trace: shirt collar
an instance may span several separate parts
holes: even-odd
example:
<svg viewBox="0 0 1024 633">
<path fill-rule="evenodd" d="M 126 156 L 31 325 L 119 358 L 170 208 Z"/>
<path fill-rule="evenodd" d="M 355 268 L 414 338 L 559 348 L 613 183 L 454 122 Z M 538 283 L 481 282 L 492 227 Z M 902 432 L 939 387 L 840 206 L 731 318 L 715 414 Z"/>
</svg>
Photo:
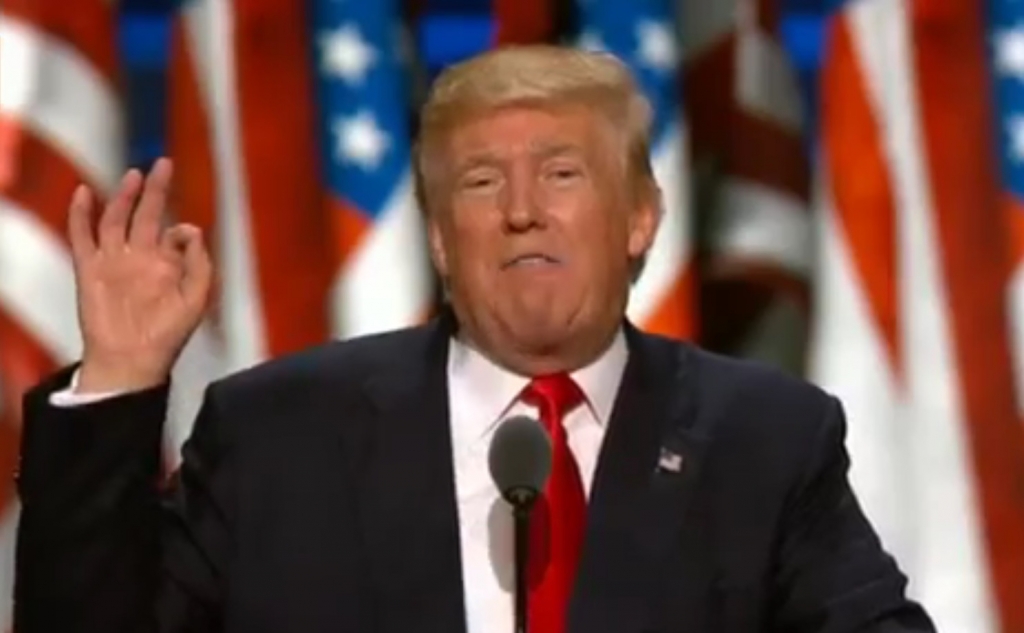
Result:
<svg viewBox="0 0 1024 633">
<path fill-rule="evenodd" d="M 572 373 L 571 376 L 584 393 L 588 404 L 598 422 L 604 427 L 609 421 L 628 357 L 628 351 L 624 332 L 620 329 L 610 345 L 603 354 L 590 364 Z"/>
<path fill-rule="evenodd" d="M 488 427 L 503 417 L 529 382 L 531 378 L 516 374 L 498 365 L 464 341 L 454 337 L 450 340 L 449 361 L 449 376 L 463 397 L 473 398 L 487 414 Z M 628 357 L 628 350 L 624 333 L 620 328 L 609 347 L 592 363 L 570 374 L 585 395 L 587 404 L 598 422 L 603 426 L 609 421 Z"/>
</svg>

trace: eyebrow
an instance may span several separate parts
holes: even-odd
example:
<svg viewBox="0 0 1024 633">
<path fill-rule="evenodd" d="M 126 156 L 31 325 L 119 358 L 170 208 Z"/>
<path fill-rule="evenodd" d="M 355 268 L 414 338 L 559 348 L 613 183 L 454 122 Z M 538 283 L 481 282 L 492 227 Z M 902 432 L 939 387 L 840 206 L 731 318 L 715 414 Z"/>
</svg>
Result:
<svg viewBox="0 0 1024 633">
<path fill-rule="evenodd" d="M 530 150 L 533 156 L 544 159 L 560 156 L 583 156 L 583 149 L 574 144 L 562 142 L 550 143 L 536 143 Z M 470 155 L 456 166 L 456 172 L 461 173 L 474 168 L 500 165 L 504 161 L 494 152 L 490 150 L 481 150 Z"/>
<path fill-rule="evenodd" d="M 455 165 L 455 173 L 463 173 L 472 169 L 480 167 L 489 167 L 498 165 L 502 162 L 492 151 L 482 151 L 473 154 Z"/>
<path fill-rule="evenodd" d="M 557 156 L 570 155 L 582 155 L 583 151 L 579 146 L 569 143 L 542 143 L 531 149 L 531 153 L 542 158 L 549 158 Z"/>
</svg>

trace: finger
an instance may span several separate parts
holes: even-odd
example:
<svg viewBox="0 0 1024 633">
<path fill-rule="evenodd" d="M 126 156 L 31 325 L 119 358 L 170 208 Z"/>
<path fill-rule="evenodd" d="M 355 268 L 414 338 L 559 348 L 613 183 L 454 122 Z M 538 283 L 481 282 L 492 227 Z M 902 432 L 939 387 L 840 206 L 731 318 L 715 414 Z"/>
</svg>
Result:
<svg viewBox="0 0 1024 633">
<path fill-rule="evenodd" d="M 93 201 L 89 188 L 84 183 L 75 189 L 70 203 L 68 215 L 68 235 L 73 261 L 79 262 L 95 253 L 97 245 L 93 235 L 91 222 Z"/>
<path fill-rule="evenodd" d="M 165 234 L 167 240 L 177 252 L 182 254 L 184 266 L 184 273 L 181 283 L 182 292 L 185 298 L 186 302 L 196 307 L 205 307 L 209 297 L 209 291 L 212 285 L 213 268 L 211 260 L 204 243 L 201 229 L 192 225 L 182 224 L 174 227 Z"/>
<path fill-rule="evenodd" d="M 166 206 L 167 194 L 173 169 L 170 159 L 160 158 L 155 163 L 146 179 L 139 202 L 132 217 L 129 238 L 130 244 L 138 246 L 153 246 L 157 244 L 161 229 L 161 222 Z"/>
<path fill-rule="evenodd" d="M 113 199 L 109 202 L 100 219 L 98 228 L 99 244 L 101 248 L 119 248 L 125 244 L 128 223 L 134 203 L 142 184 L 142 175 L 138 170 L 134 169 L 128 171 L 122 179 L 120 187 Z"/>
<path fill-rule="evenodd" d="M 189 242 L 192 238 L 193 234 L 201 230 L 191 224 L 176 224 L 166 229 L 162 234 L 160 238 L 160 249 L 167 255 L 177 258 L 182 258 Z"/>
</svg>

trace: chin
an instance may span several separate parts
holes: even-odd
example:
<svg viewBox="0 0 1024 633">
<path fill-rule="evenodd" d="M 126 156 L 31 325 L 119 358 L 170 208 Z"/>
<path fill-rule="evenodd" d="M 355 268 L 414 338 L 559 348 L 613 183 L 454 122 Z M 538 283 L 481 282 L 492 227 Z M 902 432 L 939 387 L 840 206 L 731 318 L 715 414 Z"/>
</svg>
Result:
<svg viewBox="0 0 1024 633">
<path fill-rule="evenodd" d="M 522 343 L 528 344 L 532 347 L 544 348 L 557 347 L 571 337 L 575 330 L 571 311 L 555 310 L 549 304 L 536 310 L 518 310 L 506 320 L 507 328 L 512 335 Z"/>
<path fill-rule="evenodd" d="M 531 327 L 529 328 L 521 328 L 515 334 L 522 347 L 535 350 L 549 350 L 557 348 L 566 342 L 570 337 L 571 331 L 563 327 L 558 328 L 552 327 Z"/>
</svg>

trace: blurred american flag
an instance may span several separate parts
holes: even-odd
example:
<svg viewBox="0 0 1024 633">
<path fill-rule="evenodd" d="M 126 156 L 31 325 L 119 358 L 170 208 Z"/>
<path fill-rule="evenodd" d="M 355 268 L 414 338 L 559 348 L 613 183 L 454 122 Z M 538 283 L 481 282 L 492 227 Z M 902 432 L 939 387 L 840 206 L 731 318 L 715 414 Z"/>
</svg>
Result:
<svg viewBox="0 0 1024 633">
<path fill-rule="evenodd" d="M 309 6 L 292 0 L 263 0 L 256 2 L 225 0 L 185 0 L 177 11 L 171 45 L 168 118 L 168 149 L 177 166 L 173 211 L 177 219 L 203 227 L 219 270 L 219 288 L 209 319 L 191 342 L 175 374 L 177 408 L 168 424 L 171 446 L 177 448 L 188 433 L 203 384 L 213 377 L 327 340 L 331 331 L 327 300 L 335 266 L 332 225 L 324 204 L 317 134 L 314 66 L 310 63 Z"/>
<path fill-rule="evenodd" d="M 1024 442 L 1013 376 L 1007 298 L 1010 237 L 997 177 L 996 123 L 985 56 L 988 40 L 983 3 L 952 0 L 856 0 L 835 16 L 829 36 L 822 86 L 821 169 L 819 173 L 819 245 L 811 377 L 843 399 L 848 417 L 853 483 L 868 514 L 910 578 L 910 593 L 924 602 L 942 632 L 1011 633 L 1024 630 Z"/>
<path fill-rule="evenodd" d="M 123 109 L 118 91 L 118 62 L 114 46 L 115 8 L 105 0 L 80 0 L 72 13 L 61 0 L 5 0 L 0 6 L 0 386 L 0 628 L 10 619 L 14 536 L 18 510 L 12 479 L 18 449 L 20 394 L 54 368 L 79 358 L 81 347 L 77 324 L 72 266 L 64 235 L 64 213 L 73 188 L 81 181 L 90 184 L 101 198 L 114 191 L 124 167 Z"/>
<path fill-rule="evenodd" d="M 1002 191 L 1002 199 L 1010 229 L 1012 266 L 1009 296 L 1012 322 L 1011 337 L 1018 398 L 1018 408 L 1024 414 L 1024 364 L 1024 4 L 1016 0 L 989 0 L 988 15 L 990 59 L 995 90 L 996 124 Z"/>
<path fill-rule="evenodd" d="M 433 284 L 421 213 L 415 202 L 410 161 L 409 115 L 410 111 L 411 42 L 404 26 L 398 1 L 338 2 L 333 0 L 314 0 L 313 31 L 321 124 L 319 134 L 328 210 L 334 228 L 335 276 L 331 306 L 333 333 L 343 338 L 406 326 L 426 318 L 433 298 Z"/>
<path fill-rule="evenodd" d="M 809 280 L 812 264 L 812 226 L 808 201 L 810 173 L 806 139 L 807 130 L 800 86 L 793 64 L 781 40 L 781 3 L 777 0 L 722 0 L 712 3 L 695 0 L 679 0 L 681 28 L 687 52 L 683 73 L 686 115 L 692 134 L 694 201 L 698 231 L 696 242 L 700 251 L 700 343 L 723 353 L 762 360 L 798 373 L 802 372 L 809 311 Z"/>
</svg>

